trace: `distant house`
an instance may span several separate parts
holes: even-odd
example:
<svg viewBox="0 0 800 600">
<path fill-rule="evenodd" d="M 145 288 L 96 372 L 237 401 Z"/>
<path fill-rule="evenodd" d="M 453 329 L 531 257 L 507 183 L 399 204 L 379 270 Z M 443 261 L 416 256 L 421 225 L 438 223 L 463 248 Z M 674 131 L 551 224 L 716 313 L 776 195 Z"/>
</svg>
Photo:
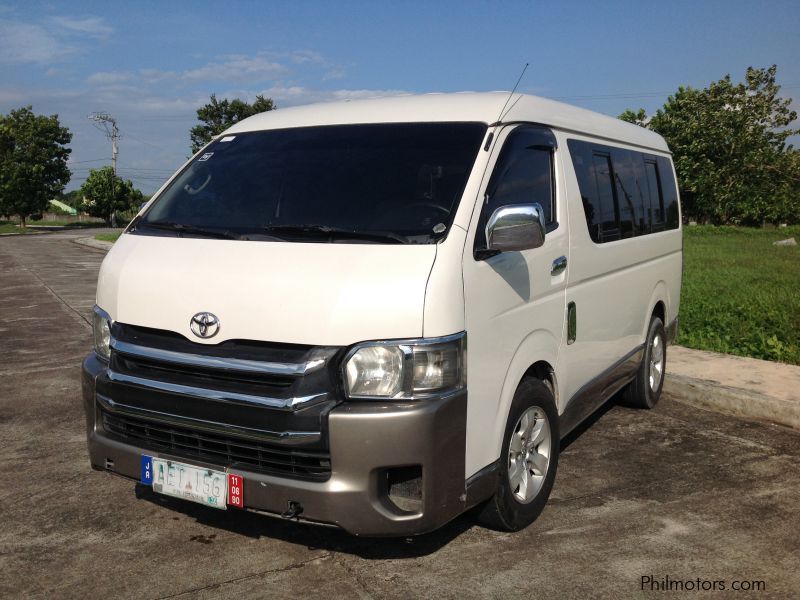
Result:
<svg viewBox="0 0 800 600">
<path fill-rule="evenodd" d="M 70 215 L 73 216 L 77 215 L 77 210 L 74 208 L 58 200 L 50 200 L 49 204 L 56 207 L 62 211 L 66 212 Z"/>
</svg>

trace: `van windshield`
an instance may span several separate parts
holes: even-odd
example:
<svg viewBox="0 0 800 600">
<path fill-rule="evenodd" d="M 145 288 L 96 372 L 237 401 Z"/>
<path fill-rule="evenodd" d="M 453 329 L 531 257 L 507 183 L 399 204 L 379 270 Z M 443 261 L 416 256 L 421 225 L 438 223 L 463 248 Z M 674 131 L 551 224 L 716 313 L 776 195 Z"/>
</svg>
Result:
<svg viewBox="0 0 800 600">
<path fill-rule="evenodd" d="M 487 127 L 484 123 L 455 123 L 367 124 L 298 128 L 243 133 L 221 137 L 210 145 L 181 172 L 142 217 L 132 223 L 130 231 L 137 234 L 263 240 L 363 243 L 434 243 L 448 232 Z"/>
</svg>

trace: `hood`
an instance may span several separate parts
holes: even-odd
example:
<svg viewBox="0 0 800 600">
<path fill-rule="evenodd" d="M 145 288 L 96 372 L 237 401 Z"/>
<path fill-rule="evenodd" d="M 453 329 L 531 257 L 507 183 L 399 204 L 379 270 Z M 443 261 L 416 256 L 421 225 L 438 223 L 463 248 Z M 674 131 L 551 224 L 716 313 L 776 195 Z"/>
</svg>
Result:
<svg viewBox="0 0 800 600">
<path fill-rule="evenodd" d="M 244 241 L 148 236 L 122 234 L 103 262 L 98 283 L 97 304 L 118 322 L 178 332 L 197 343 L 216 344 L 229 339 L 246 339 L 288 343 L 342 346 L 365 340 L 422 336 L 425 289 L 436 255 L 436 245 L 397 245 Z M 189 321 L 198 312 L 212 312 L 220 321 L 219 333 L 206 341 L 192 334 Z"/>
</svg>

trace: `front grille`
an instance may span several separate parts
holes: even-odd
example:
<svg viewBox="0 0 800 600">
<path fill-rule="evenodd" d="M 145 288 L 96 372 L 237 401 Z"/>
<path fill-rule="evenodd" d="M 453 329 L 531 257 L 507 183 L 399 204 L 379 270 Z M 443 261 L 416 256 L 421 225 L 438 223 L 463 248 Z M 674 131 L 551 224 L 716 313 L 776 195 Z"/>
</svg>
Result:
<svg viewBox="0 0 800 600">
<path fill-rule="evenodd" d="M 196 430 L 189 428 L 102 411 L 102 421 L 105 431 L 119 438 L 123 441 L 149 450 L 165 452 L 179 457 L 192 458 L 215 465 L 291 478 L 314 481 L 326 481 L 331 474 L 330 453 L 321 451 L 289 448 L 257 441 Z"/>
<path fill-rule="evenodd" d="M 257 373 L 231 373 L 215 369 L 206 369 L 196 366 L 187 366 L 125 355 L 118 352 L 112 352 L 112 369 L 119 373 L 154 380 L 177 383 L 204 388 L 245 393 L 281 395 L 291 386 L 294 380 L 292 377 Z"/>
</svg>

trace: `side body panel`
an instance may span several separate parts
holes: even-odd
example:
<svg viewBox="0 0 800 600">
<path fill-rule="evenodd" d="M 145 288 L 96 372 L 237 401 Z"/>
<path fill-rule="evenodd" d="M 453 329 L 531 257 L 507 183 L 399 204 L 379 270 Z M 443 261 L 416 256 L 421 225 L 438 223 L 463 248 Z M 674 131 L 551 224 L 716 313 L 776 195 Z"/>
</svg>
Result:
<svg viewBox="0 0 800 600">
<path fill-rule="evenodd" d="M 498 458 L 511 399 L 523 374 L 535 360 L 544 360 L 555 366 L 564 323 L 564 301 L 567 271 L 551 277 L 551 267 L 556 258 L 569 255 L 569 237 L 563 187 L 563 172 L 558 157 L 561 147 L 555 153 L 556 213 L 559 226 L 548 234 L 544 245 L 540 248 L 518 252 L 508 252 L 483 260 L 473 258 L 473 246 L 487 183 L 501 148 L 511 128 L 505 128 L 497 134 L 491 148 L 490 161 L 475 203 L 463 254 L 465 321 L 468 338 L 468 378 L 469 400 L 467 419 L 466 475 L 470 476 Z"/>
<path fill-rule="evenodd" d="M 625 359 L 644 341 L 651 314 L 658 302 L 663 303 L 666 325 L 675 320 L 679 309 L 682 263 L 682 232 L 681 228 L 598 244 L 591 239 L 587 225 L 581 194 L 572 161 L 564 154 L 563 167 L 566 174 L 566 194 L 570 219 L 570 265 L 566 302 L 575 304 L 577 326 L 575 343 L 563 343 L 560 351 L 558 373 L 563 410 L 581 388 Z M 567 149 L 567 139 L 592 140 L 581 135 L 557 133 L 560 148 Z M 600 144 L 624 147 L 602 139 Z M 663 175 L 674 178 L 674 171 Z"/>
</svg>

